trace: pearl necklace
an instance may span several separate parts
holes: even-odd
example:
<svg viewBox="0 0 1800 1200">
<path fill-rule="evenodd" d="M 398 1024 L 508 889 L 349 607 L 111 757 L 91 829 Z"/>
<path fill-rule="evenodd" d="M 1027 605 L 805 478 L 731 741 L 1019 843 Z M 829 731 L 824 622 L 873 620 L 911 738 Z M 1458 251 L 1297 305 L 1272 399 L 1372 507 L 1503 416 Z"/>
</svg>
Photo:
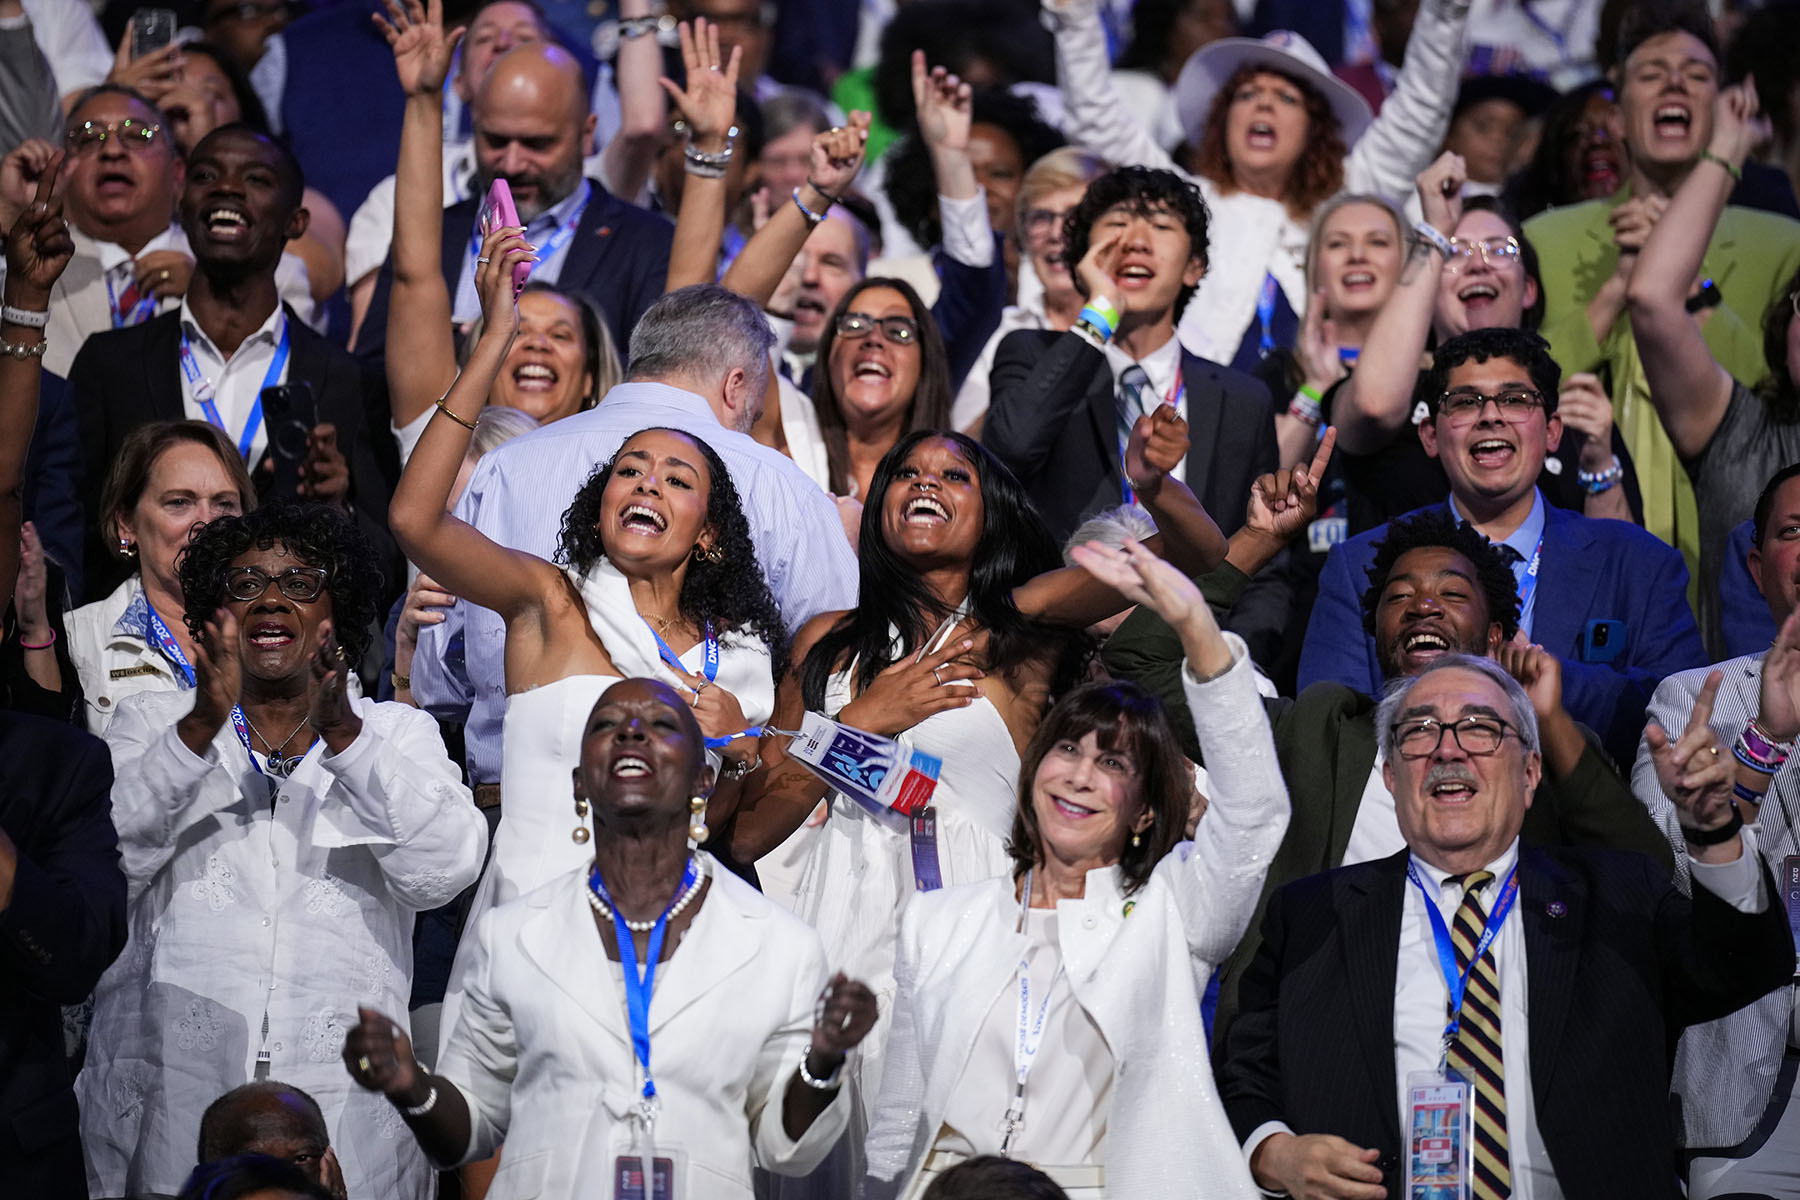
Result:
<svg viewBox="0 0 1800 1200">
<path fill-rule="evenodd" d="M 709 856 L 697 854 L 694 858 L 697 868 L 694 881 L 673 903 L 663 916 L 672 921 L 693 901 L 710 875 Z M 605 920 L 610 921 L 614 918 L 613 908 L 602 898 L 597 885 L 597 867 L 591 876 L 586 898 L 592 910 Z M 630 931 L 644 933 L 652 931 L 658 920 L 634 921 L 628 919 L 624 923 Z"/>
</svg>

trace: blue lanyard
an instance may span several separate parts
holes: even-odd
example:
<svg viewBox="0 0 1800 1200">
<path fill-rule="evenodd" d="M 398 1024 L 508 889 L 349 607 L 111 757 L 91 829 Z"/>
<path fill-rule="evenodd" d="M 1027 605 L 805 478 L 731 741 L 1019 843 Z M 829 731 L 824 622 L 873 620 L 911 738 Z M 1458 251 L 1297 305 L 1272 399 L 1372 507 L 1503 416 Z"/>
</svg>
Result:
<svg viewBox="0 0 1800 1200">
<path fill-rule="evenodd" d="M 634 1051 L 644 1071 L 643 1100 L 647 1106 L 656 1099 L 656 1092 L 650 1065 L 650 1038 L 648 1014 L 653 992 L 656 967 L 660 959 L 670 912 L 676 902 L 694 886 L 697 878 L 697 860 L 690 855 L 679 886 L 669 905 L 657 919 L 650 932 L 645 963 L 640 967 L 637 961 L 634 935 L 607 890 L 597 866 L 590 871 L 589 886 L 612 912 L 625 986 L 628 1018 Z"/>
<path fill-rule="evenodd" d="M 153 312 L 158 300 L 153 292 L 141 295 L 129 313 L 121 313 L 119 306 L 119 298 L 112 283 L 112 274 L 109 270 L 104 276 L 109 296 L 109 304 L 113 328 L 133 326 L 143 321 Z"/>
<path fill-rule="evenodd" d="M 1348 366 L 1352 366 L 1357 363 L 1360 355 L 1360 347 L 1340 347 L 1338 351 L 1340 362 Z"/>
<path fill-rule="evenodd" d="M 764 728 L 760 726 L 751 726 L 739 732 L 720 737 L 706 737 L 703 742 L 706 749 L 721 749 L 734 741 L 746 738 L 760 738 L 764 732 Z"/>
<path fill-rule="evenodd" d="M 719 668 L 719 654 L 718 643 L 714 636 L 711 623 L 707 621 L 704 631 L 705 654 L 703 672 L 709 683 L 715 682 Z M 646 620 L 646 624 L 657 644 L 660 657 L 677 672 L 686 673 L 686 667 L 657 631 Z"/>
<path fill-rule="evenodd" d="M 1128 445 L 1128 438 L 1122 434 L 1119 444 L 1119 460 L 1121 467 L 1121 481 L 1123 504 L 1130 505 L 1136 503 L 1134 492 L 1125 473 L 1123 466 Z M 1185 377 L 1178 359 L 1175 383 L 1169 393 L 1163 397 L 1163 403 L 1174 406 L 1180 416 L 1180 406 L 1185 395 Z"/>
<path fill-rule="evenodd" d="M 1408 860 L 1408 877 L 1419 889 L 1432 927 L 1437 956 L 1449 993 L 1449 1019 L 1443 1032 L 1446 1047 L 1459 1030 L 1461 1009 L 1468 979 L 1476 964 L 1497 936 L 1515 900 L 1517 891 L 1517 866 L 1510 871 L 1499 892 L 1494 906 L 1472 951 L 1468 965 L 1458 974 L 1455 950 L 1451 935 L 1437 902 L 1418 871 L 1415 862 Z"/>
<path fill-rule="evenodd" d="M 528 265 L 533 272 L 552 260 L 573 236 L 591 196 L 591 185 L 584 179 L 581 185 L 579 201 L 573 207 L 569 215 L 537 248 L 537 261 Z M 473 257 L 479 257 L 483 236 L 478 219 L 471 233 L 470 253 L 471 261 L 470 271 L 472 276 L 474 269 Z"/>
<path fill-rule="evenodd" d="M 1260 352 L 1264 357 L 1276 348 L 1273 332 L 1273 321 L 1276 309 L 1279 286 L 1273 274 L 1266 274 L 1259 295 L 1256 310 L 1261 329 L 1260 342 Z"/>
<path fill-rule="evenodd" d="M 1582 10 L 1582 6 L 1571 3 L 1568 8 L 1574 15 L 1569 17 L 1562 30 L 1555 29 L 1550 23 L 1533 11 L 1531 0 L 1522 0 L 1520 7 L 1523 16 L 1552 40 L 1560 56 L 1564 59 L 1568 58 L 1567 38 Z"/>
<path fill-rule="evenodd" d="M 1518 586 L 1519 620 L 1524 623 L 1539 580 L 1543 539 L 1541 535 L 1531 557 L 1527 562 L 1525 570 Z"/>
<path fill-rule="evenodd" d="M 164 656 L 178 669 L 190 689 L 196 686 L 196 675 L 193 667 L 168 628 L 146 599 L 149 638 Z M 252 766 L 259 774 L 263 773 L 251 746 L 251 737 L 247 719 L 239 705 L 234 705 L 230 715 L 233 728 L 248 754 Z"/>
<path fill-rule="evenodd" d="M 274 356 L 253 402 L 238 442 L 239 455 L 248 462 L 256 433 L 262 422 L 261 391 L 278 384 L 289 355 L 290 339 L 288 326 L 284 319 Z M 180 344 L 179 363 L 191 396 L 201 408 L 207 421 L 230 435 L 214 402 L 214 388 L 204 377 L 195 361 L 189 338 L 184 330 Z"/>
</svg>

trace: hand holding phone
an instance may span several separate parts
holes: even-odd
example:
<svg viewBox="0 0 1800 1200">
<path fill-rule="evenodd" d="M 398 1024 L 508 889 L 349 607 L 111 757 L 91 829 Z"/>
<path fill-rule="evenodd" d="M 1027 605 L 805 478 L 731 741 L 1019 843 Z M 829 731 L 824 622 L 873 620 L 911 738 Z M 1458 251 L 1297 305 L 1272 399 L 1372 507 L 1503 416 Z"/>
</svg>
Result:
<svg viewBox="0 0 1800 1200">
<path fill-rule="evenodd" d="M 480 231 L 484 240 L 495 228 L 512 227 L 524 227 L 519 217 L 506 179 L 496 178 L 492 183 L 482 207 L 480 218 Z M 515 298 L 523 289 L 530 277 L 531 267 L 529 263 L 519 263 L 514 268 L 513 280 Z"/>
<path fill-rule="evenodd" d="M 176 39 L 177 19 L 174 10 L 163 8 L 143 8 L 133 13 L 130 22 L 131 56 L 134 60 L 152 53 L 170 44 Z"/>
</svg>

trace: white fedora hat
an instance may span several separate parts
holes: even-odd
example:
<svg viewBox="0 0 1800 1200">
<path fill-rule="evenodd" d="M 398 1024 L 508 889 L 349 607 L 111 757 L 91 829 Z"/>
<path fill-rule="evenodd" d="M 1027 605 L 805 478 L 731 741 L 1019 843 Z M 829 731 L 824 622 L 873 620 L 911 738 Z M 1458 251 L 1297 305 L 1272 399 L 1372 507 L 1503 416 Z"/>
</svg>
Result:
<svg viewBox="0 0 1800 1200">
<path fill-rule="evenodd" d="M 1274 72 L 1299 79 L 1321 93 L 1338 121 L 1345 148 L 1352 147 L 1374 118 L 1368 102 L 1350 86 L 1337 78 L 1311 44 L 1294 31 L 1276 30 L 1261 38 L 1226 38 L 1209 43 L 1193 53 L 1184 66 L 1176 84 L 1176 101 L 1181 124 L 1190 142 L 1197 146 L 1213 102 L 1231 75 L 1244 65 L 1265 67 Z"/>
</svg>

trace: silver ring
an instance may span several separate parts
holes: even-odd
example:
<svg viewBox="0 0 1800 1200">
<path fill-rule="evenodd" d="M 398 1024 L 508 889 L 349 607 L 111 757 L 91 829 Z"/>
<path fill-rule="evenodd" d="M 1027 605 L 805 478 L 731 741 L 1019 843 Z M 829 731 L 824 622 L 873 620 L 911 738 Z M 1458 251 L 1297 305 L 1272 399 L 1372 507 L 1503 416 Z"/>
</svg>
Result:
<svg viewBox="0 0 1800 1200">
<path fill-rule="evenodd" d="M 940 686 L 942 686 L 943 682 L 939 673 L 940 668 L 935 666 L 932 670 L 934 681 Z"/>
<path fill-rule="evenodd" d="M 474 261 L 478 264 L 484 264 L 490 262 L 490 258 L 483 256 L 478 256 Z"/>
</svg>

